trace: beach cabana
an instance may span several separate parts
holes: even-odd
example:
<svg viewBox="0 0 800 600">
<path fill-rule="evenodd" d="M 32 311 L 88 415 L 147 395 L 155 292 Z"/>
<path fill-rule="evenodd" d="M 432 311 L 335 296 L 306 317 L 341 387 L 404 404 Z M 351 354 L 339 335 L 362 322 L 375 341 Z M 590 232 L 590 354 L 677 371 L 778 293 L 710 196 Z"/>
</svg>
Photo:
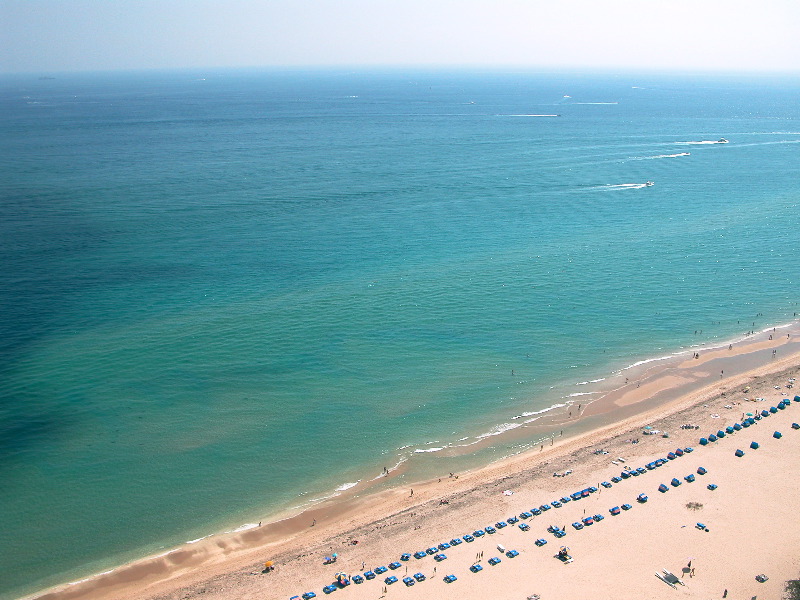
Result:
<svg viewBox="0 0 800 600">
<path fill-rule="evenodd" d="M 776 430 L 773 434 L 773 438 L 778 439 L 780 439 L 782 436 L 781 432 L 777 431 Z"/>
<path fill-rule="evenodd" d="M 735 430 L 733 426 L 727 426 L 725 430 L 727 434 L 733 434 Z"/>
<path fill-rule="evenodd" d="M 750 448 L 753 449 L 757 449 L 759 448 L 759 444 L 757 442 L 753 441 L 752 443 L 751 441 Z"/>
<path fill-rule="evenodd" d="M 783 399 L 782 401 L 778 403 L 777 408 L 781 410 L 784 410 L 786 407 L 785 401 Z"/>
<path fill-rule="evenodd" d="M 740 450 L 742 449 L 737 449 L 735 452 L 735 456 L 740 457 L 744 456 L 744 451 Z"/>
<path fill-rule="evenodd" d="M 693 452 L 694 449 L 691 447 L 685 447 L 684 450 L 685 453 L 689 453 Z"/>
<path fill-rule="evenodd" d="M 674 460 L 677 456 L 673 452 L 669 452 L 667 455 L 667 459 L 670 460 Z"/>
<path fill-rule="evenodd" d="M 742 424 L 738 423 L 736 423 L 733 425 L 733 429 L 737 431 L 740 431 L 742 428 Z"/>
<path fill-rule="evenodd" d="M 716 442 L 718 438 L 716 435 L 712 434 L 708 436 L 708 441 L 711 442 Z"/>
<path fill-rule="evenodd" d="M 684 451 L 680 448 L 679 448 L 674 451 L 674 452 L 676 456 L 680 457 L 684 455 Z"/>
<path fill-rule="evenodd" d="M 800 395 L 796 395 L 794 398 L 794 402 L 800 403 Z"/>
<path fill-rule="evenodd" d="M 772 407 L 769 408 L 770 413 L 774 414 L 778 412 L 778 408 L 774 406 Z"/>
<path fill-rule="evenodd" d="M 658 490 L 658 491 L 663 493 L 668 491 L 670 489 L 663 483 L 659 485 Z"/>
<path fill-rule="evenodd" d="M 610 514 L 614 516 L 618 515 L 622 512 L 621 511 L 619 506 L 616 506 L 609 509 Z"/>
<path fill-rule="evenodd" d="M 709 441 L 707 438 L 703 437 L 704 438 L 700 438 L 699 443 L 703 446 L 708 445 Z"/>
<path fill-rule="evenodd" d="M 792 423 L 792 428 L 796 430 L 799 429 L 800 429 L 800 424 L 796 423 Z"/>
<path fill-rule="evenodd" d="M 674 477 L 671 481 L 671 485 L 674 487 L 681 485 L 681 481 L 679 479 L 675 478 Z"/>
<path fill-rule="evenodd" d="M 688 482 L 694 482 L 695 480 L 695 476 L 694 474 L 690 474 L 684 477 L 684 479 Z"/>
<path fill-rule="evenodd" d="M 745 419 L 741 424 L 741 426 L 745 428 L 750 427 L 751 423 L 750 423 L 749 419 Z"/>
<path fill-rule="evenodd" d="M 765 409 L 766 410 L 762 410 L 760 414 L 761 414 L 762 417 L 766 417 L 770 416 L 770 412 L 769 411 Z"/>
<path fill-rule="evenodd" d="M 707 487 L 708 489 L 712 491 L 716 490 L 718 486 L 715 484 L 709 484 Z"/>
<path fill-rule="evenodd" d="M 725 431 L 721 430 L 718 430 L 717 434 L 716 434 L 718 438 L 722 438 L 726 436 Z"/>
<path fill-rule="evenodd" d="M 697 472 L 700 475 L 704 475 L 708 472 L 707 471 L 704 467 L 700 466 L 702 467 L 698 467 Z"/>
</svg>

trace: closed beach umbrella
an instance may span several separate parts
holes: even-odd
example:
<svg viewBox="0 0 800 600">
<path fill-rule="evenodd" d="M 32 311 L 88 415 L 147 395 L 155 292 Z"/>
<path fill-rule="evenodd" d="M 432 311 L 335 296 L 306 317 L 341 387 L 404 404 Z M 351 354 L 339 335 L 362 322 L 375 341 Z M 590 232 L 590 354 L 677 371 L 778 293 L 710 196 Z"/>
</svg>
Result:
<svg viewBox="0 0 800 600">
<path fill-rule="evenodd" d="M 757 442 L 753 441 L 752 443 L 751 441 L 750 448 L 753 449 L 757 449 L 759 448 L 759 444 Z"/>
</svg>

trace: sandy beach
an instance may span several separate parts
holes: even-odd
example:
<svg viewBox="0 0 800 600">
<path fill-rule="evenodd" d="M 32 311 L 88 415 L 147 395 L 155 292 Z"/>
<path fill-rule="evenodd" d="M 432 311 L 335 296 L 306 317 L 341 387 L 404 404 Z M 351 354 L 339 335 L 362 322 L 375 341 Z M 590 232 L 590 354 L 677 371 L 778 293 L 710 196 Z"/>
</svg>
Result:
<svg viewBox="0 0 800 600">
<path fill-rule="evenodd" d="M 536 594 L 544 600 L 595 598 L 779 598 L 786 580 L 800 577 L 800 527 L 796 475 L 800 467 L 800 431 L 791 427 L 800 420 L 800 401 L 704 447 L 697 441 L 800 393 L 800 345 L 785 331 L 778 337 L 702 352 L 699 358 L 688 357 L 672 369 L 642 373 L 586 407 L 581 415 L 589 430 L 478 469 L 371 494 L 360 494 L 242 532 L 215 536 L 34 597 L 50 600 L 91 599 L 146 600 L 289 598 L 311 591 L 321 598 L 337 572 L 356 574 L 475 531 L 593 485 L 597 492 L 444 551 L 447 558 L 438 563 L 430 556 L 401 562 L 400 568 L 333 592 L 332 596 L 357 599 L 398 598 L 529 598 Z M 690 447 L 695 449 L 639 476 L 626 478 L 608 488 L 601 485 L 627 468 L 642 467 L 674 450 Z M 722 357 L 730 363 L 756 355 L 761 357 L 754 368 L 719 369 Z M 606 518 L 578 531 L 570 524 L 597 513 Z M 675 589 L 655 576 L 666 569 L 682 579 Z M 574 560 L 566 565 L 554 557 L 560 546 L 567 545 Z M 422 572 L 427 578 L 408 588 L 401 579 Z M 546 530 L 550 524 L 565 528 L 568 534 L 559 540 Z M 615 516 L 608 509 L 627 503 L 633 507 Z M 262 573 L 265 560 L 275 561 L 275 571 Z M 336 564 L 322 564 L 325 557 L 338 553 Z M 498 546 L 520 553 L 512 558 L 498 550 Z M 387 586 L 383 580 L 391 574 L 401 580 Z M 650 497 L 646 503 L 636 502 L 640 492 Z M 442 579 L 451 573 L 458 579 L 451 584 Z M 494 556 L 502 560 L 492 567 L 487 561 Z M 675 488 L 669 483 L 674 477 L 683 483 Z M 548 543 L 541 547 L 533 543 L 541 537 Z M 469 571 L 476 562 L 482 571 Z M 662 482 L 670 489 L 659 493 Z M 525 521 L 528 532 L 517 526 Z"/>
</svg>

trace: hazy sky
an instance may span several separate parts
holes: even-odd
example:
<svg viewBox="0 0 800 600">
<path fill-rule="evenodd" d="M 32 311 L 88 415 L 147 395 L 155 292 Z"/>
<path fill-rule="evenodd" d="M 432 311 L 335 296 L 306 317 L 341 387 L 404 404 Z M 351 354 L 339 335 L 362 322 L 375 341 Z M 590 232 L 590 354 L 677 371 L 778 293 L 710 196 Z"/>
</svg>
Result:
<svg viewBox="0 0 800 600">
<path fill-rule="evenodd" d="M 0 71 L 46 73 L 57 71 L 228 66 L 414 65 L 504 66 L 763 71 L 800 71 L 800 0 L 222 0 L 0 0 Z"/>
</svg>

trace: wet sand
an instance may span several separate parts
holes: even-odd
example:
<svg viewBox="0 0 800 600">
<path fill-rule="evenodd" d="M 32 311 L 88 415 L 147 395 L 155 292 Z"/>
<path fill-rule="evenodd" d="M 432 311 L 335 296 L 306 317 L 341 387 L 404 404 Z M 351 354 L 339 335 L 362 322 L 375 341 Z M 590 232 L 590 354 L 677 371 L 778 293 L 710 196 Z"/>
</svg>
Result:
<svg viewBox="0 0 800 600">
<path fill-rule="evenodd" d="M 700 350 L 700 358 L 681 358 L 673 365 L 650 364 L 619 378 L 602 396 L 569 421 L 575 433 L 484 468 L 370 494 L 359 491 L 296 515 L 243 532 L 215 536 L 39 596 L 48 599 L 187 599 L 289 598 L 310 590 L 323 597 L 322 587 L 332 582 L 337 571 L 352 573 L 398 560 L 401 552 L 414 552 L 467 533 L 591 485 L 600 489 L 588 499 L 570 503 L 531 519 L 528 533 L 513 526 L 446 551 L 448 559 L 437 565 L 430 557 L 405 563 L 395 574 L 400 578 L 421 571 L 429 579 L 408 589 L 401 581 L 388 587 L 385 596 L 455 598 L 490 597 L 525 598 L 537 592 L 543 598 L 617 598 L 622 591 L 626 597 L 671 598 L 676 592 L 654 576 L 664 568 L 679 575 L 690 559 L 697 571 L 676 593 L 691 597 L 719 597 L 728 588 L 728 598 L 779 597 L 785 579 L 800 576 L 800 559 L 793 550 L 800 546 L 800 527 L 795 516 L 800 506 L 793 475 L 800 466 L 800 431 L 791 429 L 791 422 L 800 422 L 800 402 L 708 447 L 699 447 L 698 438 L 739 421 L 743 413 L 776 405 L 781 398 L 793 398 L 800 389 L 784 387 L 800 373 L 800 345 L 779 332 L 772 341 L 758 336 L 731 349 Z M 656 470 L 605 489 L 599 483 L 619 474 L 623 466 L 637 467 L 686 445 L 697 450 Z M 334 593 L 356 599 L 382 597 L 385 576 Z M 710 473 L 661 495 L 658 485 L 695 471 L 702 464 Z M 603 521 L 577 532 L 569 525 L 584 513 L 606 515 Z M 565 542 L 576 559 L 566 566 L 552 557 Z M 560 541 L 545 531 L 548 525 L 567 525 L 568 535 Z M 626 502 L 634 507 L 613 518 L 607 509 Z M 521 552 L 513 559 L 498 555 L 496 544 Z M 482 571 L 474 575 L 468 568 L 483 551 Z M 275 560 L 277 570 L 262 574 L 264 560 Z M 338 563 L 323 566 L 323 557 L 337 551 Z M 670 435 L 643 435 L 645 425 Z M 645 505 L 634 500 L 641 491 L 651 496 Z M 456 573 L 458 582 L 445 584 L 442 576 Z M 497 554 L 503 561 L 492 568 L 486 561 Z M 685 508 L 688 501 L 704 505 L 697 511 Z M 695 529 L 696 521 L 707 523 L 710 532 Z M 770 577 L 764 584 L 754 580 L 762 571 Z M 549 543 L 540 549 L 532 542 L 543 537 Z M 749 451 L 750 441 L 759 441 L 761 448 Z M 746 451 L 743 458 L 733 456 L 737 447 Z M 712 492 L 705 487 L 711 481 L 720 487 Z M 771 436 L 776 429 L 784 434 L 778 441 Z M 680 428 L 685 424 L 699 425 L 699 430 Z M 564 478 L 552 474 L 573 471 Z"/>
</svg>

